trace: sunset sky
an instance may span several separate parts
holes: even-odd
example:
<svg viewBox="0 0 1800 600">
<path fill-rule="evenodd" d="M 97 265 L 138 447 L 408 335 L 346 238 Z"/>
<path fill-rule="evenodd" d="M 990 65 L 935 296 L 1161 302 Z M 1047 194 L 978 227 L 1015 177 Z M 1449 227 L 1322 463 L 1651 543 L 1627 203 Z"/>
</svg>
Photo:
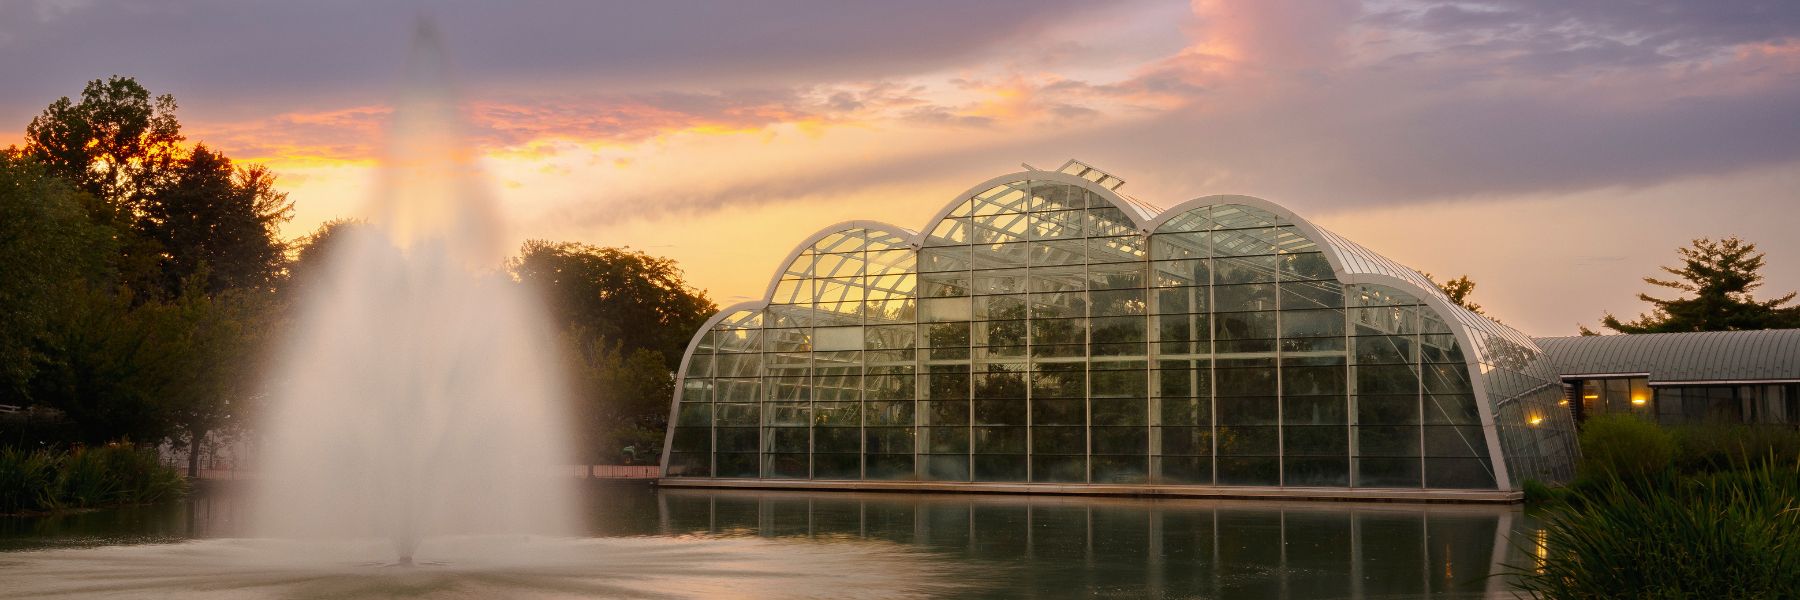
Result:
<svg viewBox="0 0 1800 600">
<path fill-rule="evenodd" d="M 1209 193 L 1245 193 L 1274 201 L 1402 263 L 1443 276 L 1470 275 L 1487 312 L 1532 335 L 1568 335 L 1610 311 L 1627 318 L 1643 310 L 1641 281 L 1692 237 L 1740 235 L 1769 253 L 1767 297 L 1800 287 L 1800 2 L 1789 0 L 1210 1 L 790 0 L 743 2 L 537 0 L 487 1 L 0 0 L 0 146 L 21 142 L 26 123 L 56 97 L 78 95 L 85 81 L 118 73 L 177 98 L 186 137 L 276 170 L 298 209 L 284 236 L 302 236 L 330 218 L 356 216 L 365 202 L 415 20 L 429 14 L 443 33 L 477 144 L 515 240 L 543 238 L 635 247 L 679 260 L 691 280 L 723 305 L 760 296 L 777 263 L 806 235 L 837 221 L 874 218 L 914 230 L 970 185 L 1028 164 L 1049 169 L 1076 157 L 1127 180 L 1123 191 L 1164 208 Z"/>
</svg>

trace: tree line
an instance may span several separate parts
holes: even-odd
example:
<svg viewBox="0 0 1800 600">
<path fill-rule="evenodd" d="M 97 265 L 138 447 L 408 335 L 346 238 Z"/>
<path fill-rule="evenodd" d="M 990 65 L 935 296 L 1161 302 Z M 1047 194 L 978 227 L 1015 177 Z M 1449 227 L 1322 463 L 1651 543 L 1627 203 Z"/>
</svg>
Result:
<svg viewBox="0 0 1800 600">
<path fill-rule="evenodd" d="M 331 221 L 308 235 L 284 240 L 280 227 L 292 219 L 293 206 L 267 167 L 237 162 L 203 143 L 187 143 L 172 95 L 153 95 L 133 78 L 113 77 L 88 83 L 78 99 L 58 98 L 27 125 L 24 145 L 0 149 L 0 307 L 0 406 L 0 446 L 64 447 L 130 440 L 140 444 L 186 444 L 193 472 L 204 439 L 246 433 L 256 409 L 274 343 L 288 326 L 307 271 L 350 221 Z M 506 265 L 520 284 L 535 286 L 548 296 L 577 384 L 575 414 L 584 435 L 576 461 L 609 461 L 626 444 L 648 453 L 661 444 L 676 367 L 689 336 L 716 308 L 704 293 L 687 285 L 676 263 L 635 250 L 532 240 Z"/>
</svg>

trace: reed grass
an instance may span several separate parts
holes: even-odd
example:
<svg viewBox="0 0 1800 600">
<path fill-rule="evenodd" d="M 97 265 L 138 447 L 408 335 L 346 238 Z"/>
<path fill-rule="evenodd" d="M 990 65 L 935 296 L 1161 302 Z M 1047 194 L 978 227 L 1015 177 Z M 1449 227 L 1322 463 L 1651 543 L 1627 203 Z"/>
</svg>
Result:
<svg viewBox="0 0 1800 600">
<path fill-rule="evenodd" d="M 160 464 L 153 450 L 134 447 L 127 442 L 91 448 L 78 448 L 71 451 L 0 449 L 0 514 L 28 514 L 119 505 L 152 503 L 181 496 L 187 491 L 187 483 L 177 470 Z"/>
</svg>

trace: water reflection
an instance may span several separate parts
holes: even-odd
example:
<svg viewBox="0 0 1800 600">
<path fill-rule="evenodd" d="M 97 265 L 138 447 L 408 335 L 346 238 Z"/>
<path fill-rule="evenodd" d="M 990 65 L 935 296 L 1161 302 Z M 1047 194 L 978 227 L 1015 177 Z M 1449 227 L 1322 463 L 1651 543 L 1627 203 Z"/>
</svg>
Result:
<svg viewBox="0 0 1800 600">
<path fill-rule="evenodd" d="M 1530 541 L 1539 527 L 1515 507 L 954 495 L 686 490 L 614 485 L 593 487 L 588 498 L 591 539 L 537 545 L 535 552 L 565 560 L 531 565 L 489 565 L 477 558 L 459 558 L 467 568 L 442 575 L 466 583 L 478 574 L 490 591 L 506 589 L 494 581 L 513 581 L 542 593 L 547 581 L 582 589 L 688 597 L 791 596 L 846 597 L 850 588 L 829 582 L 847 575 L 865 595 L 958 597 L 1281 598 L 1509 597 L 1507 577 L 1496 576 L 1502 563 L 1528 564 L 1532 558 L 1506 540 Z M 240 535 L 244 504 L 229 492 L 214 492 L 183 503 L 37 519 L 0 518 L 0 550 L 60 548 L 23 563 L 21 554 L 0 554 L 16 577 L 32 563 L 114 567 L 131 574 L 130 561 L 170 560 L 167 549 L 181 548 L 196 561 L 242 551 L 245 541 L 226 539 L 130 551 L 92 546 L 156 544 Z M 656 538 L 642 542 L 674 545 L 643 555 L 621 537 Z M 308 574 L 317 583 L 338 576 L 328 569 Z M 612 580 L 621 578 L 648 577 L 630 586 Z M 370 593 L 394 590 L 376 580 Z M 260 588 L 283 596 L 302 590 Z M 847 568 L 878 571 L 847 574 Z M 118 590 L 133 589 L 128 577 Z"/>
<path fill-rule="evenodd" d="M 668 534 L 886 540 L 1000 567 L 983 573 L 995 597 L 1067 597 L 1074 589 L 1101 596 L 1304 598 L 1442 596 L 1506 596 L 1507 579 L 1495 575 L 1503 562 L 1520 562 L 1507 538 L 1536 526 L 1514 507 L 1111 499 L 988 496 L 950 496 L 665 490 L 657 496 L 660 532 Z"/>
</svg>

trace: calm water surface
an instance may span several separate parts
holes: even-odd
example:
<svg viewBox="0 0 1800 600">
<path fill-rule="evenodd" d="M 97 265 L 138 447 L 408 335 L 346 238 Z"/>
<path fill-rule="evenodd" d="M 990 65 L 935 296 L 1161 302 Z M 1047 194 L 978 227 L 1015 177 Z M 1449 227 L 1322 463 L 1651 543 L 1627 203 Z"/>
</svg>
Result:
<svg viewBox="0 0 1800 600">
<path fill-rule="evenodd" d="M 588 539 L 464 538 L 428 540 L 418 554 L 428 565 L 410 569 L 383 566 L 393 551 L 382 542 L 324 544 L 239 539 L 243 504 L 229 484 L 172 504 L 45 518 L 0 518 L 0 596 L 237 597 L 605 597 L 1302 598 L 1512 597 L 1501 564 L 1530 564 L 1522 545 L 1537 534 L 1537 522 L 1514 507 L 942 495 L 660 490 L 642 485 L 605 484 L 591 488 Z"/>
</svg>

